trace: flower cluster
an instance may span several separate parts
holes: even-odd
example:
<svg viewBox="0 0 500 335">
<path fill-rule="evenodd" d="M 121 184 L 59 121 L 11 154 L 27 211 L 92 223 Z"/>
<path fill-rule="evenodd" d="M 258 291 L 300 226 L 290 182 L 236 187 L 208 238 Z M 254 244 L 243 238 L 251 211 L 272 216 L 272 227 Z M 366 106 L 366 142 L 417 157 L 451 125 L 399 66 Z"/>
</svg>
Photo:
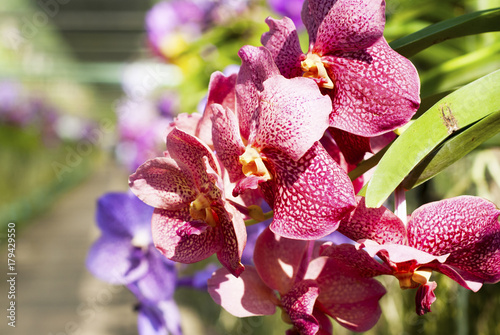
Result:
<svg viewBox="0 0 500 335">
<path fill-rule="evenodd" d="M 208 281 L 208 290 L 214 301 L 238 317 L 273 314 L 279 306 L 284 321 L 290 324 L 289 334 L 332 334 L 331 318 L 350 330 L 365 331 L 374 326 L 381 315 L 379 301 L 387 291 L 374 277 L 381 275 L 395 275 L 402 289 L 417 288 L 416 311 L 420 315 L 430 311 L 437 284 L 429 279 L 433 271 L 441 272 L 467 288 L 476 291 L 484 284 L 500 281 L 500 212 L 492 203 L 480 198 L 467 196 L 444 200 L 422 206 L 407 219 L 399 217 L 385 208 L 367 208 L 362 197 L 355 197 L 358 188 L 346 173 L 376 147 L 380 136 L 387 136 L 407 123 L 419 107 L 419 78 L 412 63 L 391 49 L 383 37 L 385 2 L 369 0 L 305 0 L 301 17 L 309 36 L 309 50 L 305 53 L 301 50 L 295 25 L 291 19 L 266 19 L 270 30 L 263 34 L 260 47 L 245 45 L 239 51 L 241 66 L 238 72 L 227 76 L 219 72 L 212 73 L 203 114 L 180 114 L 167 128 L 165 155 L 147 160 L 129 178 L 130 189 L 141 200 L 152 207 L 152 243 L 167 260 L 188 264 L 202 261 L 215 254 L 222 265 Z M 356 243 L 336 243 L 329 241 L 337 230 Z M 251 234 L 249 225 L 271 218 L 271 223 Z M 245 260 L 243 254 L 250 250 L 254 260 Z M 127 275 L 134 274 L 131 266 L 125 266 Z"/>
</svg>

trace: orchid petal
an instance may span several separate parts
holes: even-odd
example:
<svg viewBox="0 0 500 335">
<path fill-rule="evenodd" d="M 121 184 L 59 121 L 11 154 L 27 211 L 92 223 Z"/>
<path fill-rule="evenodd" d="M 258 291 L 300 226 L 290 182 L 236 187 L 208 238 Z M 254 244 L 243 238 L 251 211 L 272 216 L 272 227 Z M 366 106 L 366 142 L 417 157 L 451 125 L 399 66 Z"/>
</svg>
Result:
<svg viewBox="0 0 500 335">
<path fill-rule="evenodd" d="M 379 135 L 402 126 L 408 122 L 414 114 L 420 104 L 419 91 L 419 78 L 416 70 L 411 62 L 391 49 L 383 37 L 366 50 L 334 54 L 323 57 L 323 61 L 335 83 L 335 90 L 329 92 L 333 102 L 333 111 L 330 116 L 330 126 L 344 130 L 348 132 L 367 137 Z"/>
<path fill-rule="evenodd" d="M 416 313 L 419 315 L 423 315 L 428 312 L 431 312 L 431 305 L 436 299 L 436 295 L 435 297 L 434 291 L 437 286 L 437 282 L 429 282 L 424 285 L 420 285 L 417 291 L 416 296 Z"/>
<path fill-rule="evenodd" d="M 274 234 L 269 228 L 266 228 L 257 239 L 254 250 L 254 260 L 255 266 L 260 276 L 266 285 L 282 294 L 288 292 L 291 288 L 294 282 L 308 242 L 296 240 L 287 239 Z"/>
<path fill-rule="evenodd" d="M 235 88 L 237 75 L 233 74 L 227 77 L 222 73 L 217 71 L 211 74 L 208 90 L 208 95 L 205 109 L 202 117 L 197 126 L 195 135 L 208 145 L 212 147 L 213 146 L 212 137 L 212 109 L 210 106 L 215 103 L 220 104 L 232 110 L 236 110 L 236 105 Z"/>
<path fill-rule="evenodd" d="M 146 258 L 132 258 L 135 249 L 131 244 L 131 239 L 116 236 L 108 234 L 103 234 L 91 247 L 88 253 L 86 261 L 86 267 L 95 277 L 112 284 L 126 284 L 134 281 L 142 277 L 147 273 L 149 266 Z"/>
<path fill-rule="evenodd" d="M 447 254 L 437 256 L 415 248 L 406 245 L 394 244 L 386 244 L 380 245 L 374 241 L 366 240 L 367 241 L 362 241 L 361 246 L 371 257 L 375 257 L 380 252 L 384 253 L 391 262 L 397 263 L 401 263 L 414 260 L 419 264 L 425 264 L 437 261 L 441 263 L 445 262 L 449 255 Z"/>
<path fill-rule="evenodd" d="M 153 240 L 155 245 L 162 253 L 166 257 L 171 260 L 183 263 L 194 263 L 202 260 L 219 251 L 221 246 L 220 243 L 221 238 L 219 230 L 211 227 L 201 221 L 191 221 L 188 208 L 176 211 L 169 211 L 162 209 L 155 209 L 152 220 L 152 226 Z"/>
<path fill-rule="evenodd" d="M 319 294 L 319 289 L 317 284 L 312 280 L 303 280 L 298 283 L 288 292 L 281 298 L 281 301 L 284 309 L 287 313 L 294 327 L 298 330 L 300 334 L 307 335 L 315 335 L 319 329 L 319 323 L 313 315 L 314 304 Z"/>
<path fill-rule="evenodd" d="M 465 288 L 476 292 L 483 286 L 484 279 L 476 276 L 467 271 L 463 271 L 455 267 L 451 266 L 447 264 L 438 264 L 432 267 L 432 269 L 437 271 L 443 274 L 456 282 Z"/>
<path fill-rule="evenodd" d="M 357 135 L 349 133 L 340 129 L 332 128 L 328 128 L 328 129 L 348 163 L 354 165 L 358 164 L 364 157 L 366 153 L 371 153 L 372 151 L 370 144 L 370 138 Z"/>
<path fill-rule="evenodd" d="M 301 61 L 300 57 L 303 54 L 301 48 L 297 32 L 293 21 L 287 17 L 285 17 L 281 20 L 276 20 L 270 17 L 268 17 L 265 21 L 269 27 L 269 32 L 263 34 L 261 38 L 262 45 L 270 51 L 273 58 L 282 75 L 287 78 L 299 77 L 302 76 Z"/>
<path fill-rule="evenodd" d="M 347 51 L 366 48 L 376 42 L 382 35 L 385 24 L 385 1 L 361 0 L 330 0 L 326 1 L 316 0 L 306 0 L 302 10 L 302 18 L 309 34 L 310 43 L 313 47 L 312 52 L 322 55 L 329 53 L 336 50 L 343 50 Z"/>
<path fill-rule="evenodd" d="M 339 245 L 332 245 L 324 248 L 320 255 L 326 256 L 350 268 L 353 274 L 355 274 L 361 277 L 369 278 L 385 274 L 386 275 L 392 275 L 392 271 L 387 265 L 379 263 L 364 250 L 358 250 L 353 244 L 343 244 Z"/>
<path fill-rule="evenodd" d="M 100 197 L 97 202 L 96 220 L 99 228 L 104 234 L 111 234 L 115 236 L 120 236 L 132 238 L 136 235 L 149 230 L 151 218 L 153 212 L 153 208 L 147 205 L 131 192 L 125 193 L 108 193 Z"/>
<path fill-rule="evenodd" d="M 146 255 L 149 266 L 147 274 L 139 279 L 136 283 L 142 297 L 152 302 L 159 302 L 163 300 L 169 300 L 173 298 L 177 276 L 174 262 L 167 259 L 152 245 L 150 245 Z"/>
<path fill-rule="evenodd" d="M 355 331 L 365 331 L 373 327 L 378 320 L 381 314 L 381 309 L 379 305 L 379 301 L 386 292 L 385 288 L 376 280 L 372 278 L 366 278 L 360 277 L 354 274 L 349 267 L 344 267 L 342 263 L 327 257 L 320 257 L 311 261 L 310 268 L 317 268 L 321 267 L 321 272 L 314 271 L 320 291 L 317 301 L 325 312 L 346 328 Z M 309 278 L 313 275 L 309 271 L 305 278 Z"/>
<path fill-rule="evenodd" d="M 196 198 L 195 186 L 192 181 L 192 177 L 180 169 L 175 161 L 169 158 L 158 157 L 149 160 L 139 167 L 136 172 L 129 177 L 129 185 L 133 193 L 148 205 L 158 208 L 171 210 L 175 210 L 185 206 Z"/>
<path fill-rule="evenodd" d="M 213 116 L 212 121 L 213 122 L 212 135 L 214 146 L 217 156 L 228 172 L 229 178 L 232 183 L 243 178 L 242 166 L 239 161 L 239 157 L 246 151 L 240 135 L 237 117 L 230 109 L 218 104 L 212 104 L 210 107 Z"/>
<path fill-rule="evenodd" d="M 271 230 L 284 237 L 299 239 L 317 239 L 325 236 L 336 230 L 340 219 L 352 210 L 355 202 L 352 185 L 346 174 L 328 154 L 318 142 L 297 162 L 278 152 L 266 151 L 266 155 L 275 167 L 275 181 L 276 189 L 273 201 L 267 201 L 273 205 L 274 219 L 271 225 Z"/>
<path fill-rule="evenodd" d="M 197 113 L 181 113 L 176 116 L 167 129 L 167 136 L 175 127 L 193 136 L 196 136 L 196 130 L 199 124 L 203 114 Z"/>
<path fill-rule="evenodd" d="M 405 244 L 406 238 L 406 229 L 402 221 L 393 213 L 385 207 L 373 208 L 367 208 L 365 205 L 365 197 L 356 197 L 357 205 L 355 209 L 347 216 L 341 220 L 338 231 L 355 241 L 363 239 L 369 239 L 377 242 L 380 244 L 388 243 L 401 244 Z"/>
<path fill-rule="evenodd" d="M 247 236 L 244 222 L 240 213 L 232 206 L 226 203 L 224 208 L 217 206 L 213 206 L 214 213 L 218 216 L 222 240 L 221 243 L 221 250 L 217 252 L 217 256 L 222 265 L 229 269 L 233 275 L 238 276 L 243 272 L 244 267 L 241 263 L 241 259 L 246 243 Z"/>
<path fill-rule="evenodd" d="M 272 148 L 286 153 L 295 161 L 299 160 L 322 136 L 324 132 L 328 127 L 328 120 L 331 109 L 331 101 L 327 96 L 323 96 L 314 82 L 306 78 L 297 78 L 287 79 L 281 76 L 275 76 L 263 82 L 264 88 L 260 95 L 260 106 L 257 122 L 258 126 L 254 146 L 261 149 L 266 148 Z"/>
<path fill-rule="evenodd" d="M 176 128 L 167 135 L 167 148 L 170 155 L 183 168 L 188 169 L 191 173 L 193 179 L 196 184 L 198 189 L 206 193 L 214 191 L 205 188 L 210 188 L 211 183 L 208 179 L 205 164 L 203 157 L 207 157 L 211 168 L 220 175 L 220 169 L 218 165 L 214 154 L 208 146 L 195 137 Z M 217 198 L 219 195 L 213 195 L 213 198 Z"/>
<path fill-rule="evenodd" d="M 409 245 L 430 253 L 437 255 L 448 253 L 452 253 L 454 259 L 456 251 L 458 257 L 465 257 L 468 256 L 462 252 L 466 248 L 472 248 L 471 252 L 475 244 L 480 242 L 489 233 L 500 230 L 500 224 L 498 220 L 500 212 L 493 203 L 479 197 L 467 196 L 462 196 L 454 198 L 447 199 L 423 205 L 413 212 L 408 223 L 408 241 Z M 497 240 L 496 247 L 500 243 Z M 422 234 L 425 230 L 426 234 Z"/>
<path fill-rule="evenodd" d="M 499 230 L 483 235 L 481 240 L 473 245 L 460 250 L 461 251 L 452 252 L 446 263 L 463 271 L 465 271 L 474 276 L 480 278 L 480 282 L 493 283 L 500 281 L 500 230 Z"/>
<path fill-rule="evenodd" d="M 223 268 L 216 271 L 208 281 L 208 291 L 213 300 L 231 314 L 238 317 L 244 317 L 260 315 L 271 315 L 275 313 L 278 301 L 272 289 L 266 286 L 259 276 L 256 270 L 253 266 L 247 266 L 244 272 L 237 278 L 230 274 L 227 269 Z"/>
<path fill-rule="evenodd" d="M 242 64 L 237 78 L 236 87 L 237 110 L 241 134 L 247 140 L 250 138 L 251 128 L 256 126 L 251 124 L 251 121 L 254 117 L 253 113 L 257 110 L 259 103 L 259 92 L 264 89 L 263 82 L 269 78 L 280 74 L 279 70 L 273 60 L 269 50 L 263 47 L 243 46 L 237 53 L 242 60 Z"/>
</svg>

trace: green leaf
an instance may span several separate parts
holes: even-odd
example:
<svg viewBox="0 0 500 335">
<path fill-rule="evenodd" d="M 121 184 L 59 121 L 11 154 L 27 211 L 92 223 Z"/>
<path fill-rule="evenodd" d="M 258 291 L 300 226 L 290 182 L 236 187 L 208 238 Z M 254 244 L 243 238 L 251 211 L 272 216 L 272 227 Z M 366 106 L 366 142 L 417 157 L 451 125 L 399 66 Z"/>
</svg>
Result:
<svg viewBox="0 0 500 335">
<path fill-rule="evenodd" d="M 500 110 L 484 118 L 451 137 L 433 151 L 412 170 L 408 176 L 404 179 L 402 184 L 405 189 L 410 189 L 415 187 L 432 178 L 440 172 L 464 156 L 484 142 L 500 132 Z"/>
<path fill-rule="evenodd" d="M 451 19 L 434 24 L 414 33 L 391 42 L 390 45 L 395 51 L 406 57 L 410 57 L 423 50 L 435 44 L 439 43 L 448 39 L 488 32 L 496 31 L 500 31 L 500 8 L 495 8 L 467 14 Z"/>
<path fill-rule="evenodd" d="M 500 69 L 471 83 L 459 89 L 442 99 L 427 111 L 419 118 L 394 142 L 380 161 L 375 170 L 372 178 L 369 182 L 366 193 L 366 206 L 371 207 L 379 207 L 412 170 L 433 150 L 452 134 L 465 128 L 491 114 L 500 110 Z"/>
</svg>

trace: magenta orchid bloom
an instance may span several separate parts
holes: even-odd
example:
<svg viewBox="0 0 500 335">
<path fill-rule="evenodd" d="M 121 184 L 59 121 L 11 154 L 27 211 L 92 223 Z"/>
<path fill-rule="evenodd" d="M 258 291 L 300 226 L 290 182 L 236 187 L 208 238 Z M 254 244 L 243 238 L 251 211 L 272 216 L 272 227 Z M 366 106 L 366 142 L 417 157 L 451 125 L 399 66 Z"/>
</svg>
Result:
<svg viewBox="0 0 500 335">
<path fill-rule="evenodd" d="M 216 271 L 208 282 L 208 290 L 213 299 L 230 313 L 239 317 L 274 314 L 277 306 L 282 309 L 282 318 L 294 327 L 286 334 L 332 334 L 332 326 L 328 315 L 348 329 L 356 331 L 365 331 L 374 326 L 381 314 L 379 300 L 386 292 L 383 286 L 374 279 L 353 274 L 341 263 L 332 258 L 318 255 L 321 242 L 305 241 L 287 239 L 274 234 L 267 228 L 257 239 L 254 254 L 255 267 L 249 265 L 239 278 L 232 277 L 226 269 L 222 268 Z"/>
<path fill-rule="evenodd" d="M 237 182 L 232 194 L 237 195 L 248 189 L 261 189 L 265 199 L 274 211 L 274 218 L 270 230 L 284 237 L 302 239 L 316 239 L 327 235 L 337 228 L 339 220 L 354 208 L 354 194 L 352 185 L 347 175 L 318 142 L 328 126 L 328 117 L 331 107 L 330 98 L 321 94 L 316 84 L 305 78 L 287 79 L 281 76 L 268 51 L 264 48 L 246 46 L 241 49 L 239 54 L 243 61 L 237 80 L 236 86 L 237 112 L 219 104 L 212 104 L 213 120 L 212 136 L 216 153 L 228 172 L 231 182 Z"/>
<path fill-rule="evenodd" d="M 398 279 L 401 289 L 418 288 L 416 299 L 416 312 L 420 315 L 430 312 L 430 306 L 435 299 L 434 290 L 438 284 L 429 281 L 432 271 L 437 271 L 449 277 L 464 287 L 474 291 L 479 290 L 484 283 L 494 283 L 500 281 L 500 224 L 498 220 L 500 212 L 493 203 L 478 197 L 462 196 L 426 204 L 413 212 L 406 227 L 398 217 L 384 207 L 374 209 L 365 207 L 363 198 L 359 198 L 358 207 L 340 224 L 339 231 L 351 239 L 360 241 L 358 252 L 353 246 L 332 246 L 325 254 L 354 265 L 353 271 L 369 273 L 373 276 L 384 274 L 394 275 Z M 380 265 L 370 257 L 378 256 L 384 263 Z"/>
<path fill-rule="evenodd" d="M 306 55 L 302 52 L 294 22 L 288 18 L 277 20 L 268 17 L 266 21 L 271 30 L 262 36 L 262 44 L 270 50 L 281 73 L 288 78 L 300 76 L 311 78 L 331 97 L 333 109 L 329 117 L 329 125 L 334 128 L 334 137 L 343 151 L 348 153 L 354 150 L 359 153 L 349 155 L 350 163 L 357 163 L 369 146 L 369 138 L 391 131 L 407 123 L 419 107 L 419 78 L 416 70 L 411 62 L 390 48 L 383 36 L 385 21 L 385 1 L 361 0 L 305 0 L 302 10 L 302 18 L 309 35 L 309 49 Z"/>
<path fill-rule="evenodd" d="M 133 192 L 144 202 L 155 208 L 152 219 L 153 240 L 156 247 L 169 259 L 183 263 L 195 263 L 216 253 L 220 262 L 234 275 L 238 276 L 245 269 L 241 263 L 241 257 L 246 241 L 246 232 L 243 220 L 239 212 L 224 199 L 222 182 L 218 165 L 215 156 L 209 148 L 195 137 L 175 128 L 167 135 L 167 149 L 170 157 L 160 157 L 149 160 L 138 168 L 129 178 L 129 184 Z"/>
</svg>

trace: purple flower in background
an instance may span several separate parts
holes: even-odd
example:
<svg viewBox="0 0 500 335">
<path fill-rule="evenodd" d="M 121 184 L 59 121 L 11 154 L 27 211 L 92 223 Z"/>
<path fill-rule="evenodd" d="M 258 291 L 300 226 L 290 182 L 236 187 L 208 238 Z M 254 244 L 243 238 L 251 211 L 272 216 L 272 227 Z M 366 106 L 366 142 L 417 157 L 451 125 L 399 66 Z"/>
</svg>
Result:
<svg viewBox="0 0 500 335">
<path fill-rule="evenodd" d="M 249 1 L 241 0 L 175 0 L 171 1 L 161 1 L 154 5 L 146 15 L 145 22 L 149 45 L 156 55 L 169 59 L 174 58 L 184 51 L 188 43 L 195 40 L 200 37 L 203 32 L 213 26 L 223 24 L 236 17 L 247 9 Z"/>
<path fill-rule="evenodd" d="M 138 323 L 141 334 L 167 334 L 160 329 L 166 329 L 172 334 L 181 334 L 179 313 L 172 297 L 176 287 L 177 273 L 173 262 L 165 258 L 153 245 L 151 230 L 151 220 L 153 208 L 145 204 L 130 192 L 126 193 L 109 193 L 98 199 L 96 219 L 98 226 L 102 233 L 100 237 L 92 246 L 88 254 L 86 264 L 89 271 L 96 277 L 109 283 L 126 285 L 136 296 L 139 301 L 139 318 Z M 144 329 L 156 329 L 157 332 L 152 333 Z"/>
<path fill-rule="evenodd" d="M 119 142 L 116 148 L 116 154 L 119 161 L 131 171 L 135 171 L 135 169 L 148 159 L 161 155 L 163 150 L 168 127 L 173 118 L 174 110 L 176 103 L 176 96 L 163 95 L 158 102 L 147 99 L 138 102 L 128 98 L 123 98 L 118 105 L 116 111 L 118 119 Z"/>
<path fill-rule="evenodd" d="M 273 11 L 279 14 L 287 17 L 291 19 L 295 25 L 296 29 L 301 31 L 304 27 L 301 18 L 301 12 L 304 0 L 267 0 L 270 7 Z"/>
</svg>

